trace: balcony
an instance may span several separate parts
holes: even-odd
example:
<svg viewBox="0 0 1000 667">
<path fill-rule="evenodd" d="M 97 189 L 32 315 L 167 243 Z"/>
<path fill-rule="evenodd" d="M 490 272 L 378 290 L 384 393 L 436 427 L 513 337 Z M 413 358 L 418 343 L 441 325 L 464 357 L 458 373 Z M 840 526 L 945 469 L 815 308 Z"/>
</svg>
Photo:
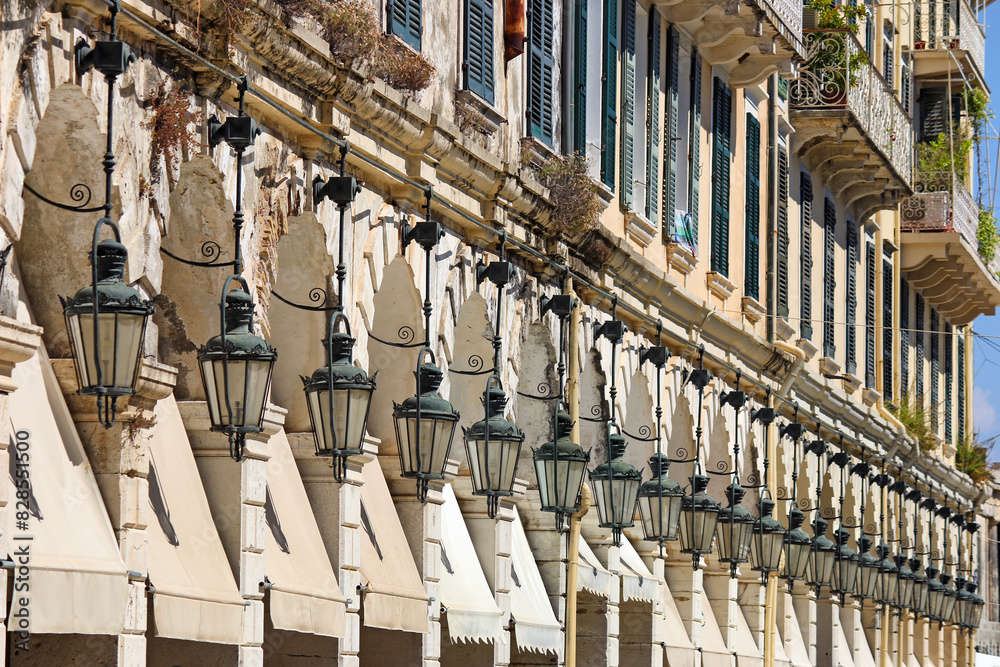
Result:
<svg viewBox="0 0 1000 667">
<path fill-rule="evenodd" d="M 902 198 L 910 195 L 913 146 L 912 121 L 881 74 L 870 63 L 864 49 L 853 32 L 847 29 L 805 30 L 807 60 L 790 84 L 791 120 L 797 131 L 792 135 L 793 146 L 800 158 L 841 203 L 847 206 L 858 221 L 864 221 L 876 211 L 894 209 Z"/>
<path fill-rule="evenodd" d="M 922 0 L 911 5 L 914 15 L 913 42 L 910 48 L 916 78 L 945 75 L 961 67 L 965 76 L 985 87 L 985 33 L 966 0 Z"/>
<path fill-rule="evenodd" d="M 802 0 L 652 0 L 652 5 L 661 8 L 665 16 L 671 23 L 681 25 L 692 35 L 694 44 L 711 65 L 735 63 L 730 73 L 730 84 L 737 88 L 755 85 L 777 72 L 786 76 L 793 74 L 796 62 L 802 61 L 805 56 L 802 28 Z"/>
<path fill-rule="evenodd" d="M 978 209 L 971 195 L 959 179 L 951 172 L 917 172 L 914 178 L 914 194 L 901 203 L 901 254 L 900 267 L 911 286 L 922 291 L 924 298 L 954 325 L 968 324 L 978 315 L 992 315 L 1000 302 L 1000 283 L 997 278 L 1000 262 L 996 257 L 988 266 L 979 255 L 977 237 Z"/>
</svg>

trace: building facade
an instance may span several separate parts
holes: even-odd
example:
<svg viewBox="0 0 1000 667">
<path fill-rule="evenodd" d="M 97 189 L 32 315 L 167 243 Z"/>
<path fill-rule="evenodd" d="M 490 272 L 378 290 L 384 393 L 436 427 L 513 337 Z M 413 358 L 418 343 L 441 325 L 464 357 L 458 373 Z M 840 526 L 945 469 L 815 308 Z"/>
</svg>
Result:
<svg viewBox="0 0 1000 667">
<path fill-rule="evenodd" d="M 965 1 L 802 6 L 798 1 L 491 0 L 74 0 L 5 3 L 0 57 L 1 223 L 6 258 L 0 290 L 0 403 L 9 483 L 1 487 L 7 665 L 365 665 L 970 666 L 981 654 L 998 654 L 997 487 L 964 474 L 961 453 L 972 447 L 972 322 L 1000 305 L 1000 285 L 976 182 L 985 49 L 978 7 Z M 621 460 L 651 478 L 647 461 L 660 450 L 692 508 L 697 475 L 707 476 L 706 493 L 723 505 L 737 482 L 754 517 L 768 498 L 785 535 L 801 515 L 811 569 L 788 582 L 791 537 L 781 537 L 785 563 L 771 572 L 719 560 L 736 524 L 720 521 L 710 554 L 681 553 L 696 528 L 691 510 L 679 541 L 651 541 L 630 505 L 619 541 L 608 524 L 598 467 L 620 452 L 610 436 L 620 433 L 626 445 Z M 67 330 L 71 317 L 60 301 L 97 281 L 88 261 L 102 214 L 117 224 L 124 280 L 157 310 L 134 343 L 142 348 L 133 393 L 111 404 L 79 393 L 86 377 L 119 371 L 80 367 L 79 350 L 95 345 L 115 360 L 123 339 Z M 319 449 L 303 380 L 327 368 L 331 317 L 354 338 L 352 364 L 376 377 L 362 447 L 333 466 Z M 259 427 L 236 439 L 215 429 L 222 408 L 237 422 L 250 413 L 251 372 L 220 394 L 206 393 L 204 344 L 226 330 L 224 304 L 239 280 L 252 302 L 253 332 L 278 351 Z M 459 425 L 439 480 L 405 478 L 410 434 L 395 421 L 434 373 L 414 371 L 430 352 Z M 480 397 L 492 382 L 506 390 L 505 415 L 524 435 L 512 491 L 493 508 L 479 495 L 464 440 L 486 416 Z M 547 507 L 533 458 L 558 436 L 557 406 L 564 406 L 592 473 L 561 530 Z M 937 619 L 926 601 L 890 599 L 887 582 L 927 582 L 932 566 L 956 599 L 964 581 L 976 583 L 986 608 L 979 633 L 955 615 Z M 875 600 L 854 585 L 824 585 L 818 553 L 837 549 L 836 570 L 863 550 L 880 568 Z M 105 46 L 121 42 L 131 49 L 118 74 L 102 68 Z M 513 268 L 502 281 L 487 270 L 505 258 Z M 441 238 L 414 231 L 428 220 L 441 224 Z M 244 113 L 261 129 L 236 139 Z"/>
</svg>

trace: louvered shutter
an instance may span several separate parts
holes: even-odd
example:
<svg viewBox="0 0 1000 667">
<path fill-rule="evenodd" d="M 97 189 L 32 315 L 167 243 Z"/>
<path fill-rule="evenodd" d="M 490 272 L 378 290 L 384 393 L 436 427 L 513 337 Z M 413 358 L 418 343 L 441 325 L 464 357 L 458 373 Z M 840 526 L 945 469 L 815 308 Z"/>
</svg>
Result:
<svg viewBox="0 0 1000 667">
<path fill-rule="evenodd" d="M 390 4 L 388 9 L 389 17 L 389 33 L 398 36 L 415 49 L 421 51 L 422 25 L 422 11 L 421 0 L 389 0 Z"/>
<path fill-rule="evenodd" d="M 957 396 L 958 442 L 964 442 L 966 438 L 966 419 L 965 364 L 965 330 L 964 326 L 959 332 L 957 340 L 957 379 L 956 383 L 957 387 Z"/>
<path fill-rule="evenodd" d="M 901 380 L 900 385 L 900 396 L 910 392 L 909 371 L 909 358 L 912 338 L 911 333 L 911 325 L 909 311 L 909 290 L 908 283 L 901 279 L 899 285 L 900 321 L 900 348 L 899 352 Z"/>
<path fill-rule="evenodd" d="M 911 104 L 912 90 L 911 73 L 908 54 L 904 53 L 901 57 L 901 93 L 900 100 L 907 114 L 912 114 Z"/>
<path fill-rule="evenodd" d="M 930 318 L 930 332 L 929 336 L 930 356 L 930 395 L 931 425 L 934 431 L 937 432 L 939 421 L 939 393 L 940 383 L 939 379 L 940 367 L 940 351 L 939 316 L 935 309 L 931 307 Z"/>
<path fill-rule="evenodd" d="M 874 242 L 869 240 L 866 245 L 865 294 L 865 379 L 866 387 L 876 390 L 876 305 L 877 301 L 876 294 L 876 283 L 877 265 L 876 248 Z"/>
<path fill-rule="evenodd" d="M 605 37 L 602 58 L 603 64 L 602 95 L 601 162 L 600 174 L 603 184 L 613 190 L 615 182 L 615 171 L 617 119 L 617 96 L 618 36 L 618 0 L 604 0 L 604 15 Z"/>
<path fill-rule="evenodd" d="M 916 397 L 920 404 L 924 404 L 924 361 L 925 357 L 924 340 L 925 318 L 925 308 L 924 299 L 918 291 L 915 295 L 915 308 L 914 331 L 913 331 L 915 346 L 915 391 Z"/>
<path fill-rule="evenodd" d="M 696 50 L 692 52 L 691 72 L 691 123 L 688 179 L 689 189 L 689 202 L 688 206 L 691 219 L 691 230 L 696 246 L 698 237 L 700 196 L 699 196 L 701 164 L 700 156 L 701 140 L 701 103 L 702 65 L 700 56 Z"/>
<path fill-rule="evenodd" d="M 789 178 L 788 169 L 788 156 L 786 148 L 778 147 L 777 200 L 777 213 L 776 217 L 777 245 L 776 279 L 777 299 L 777 313 L 779 317 L 787 317 L 789 313 L 789 261 L 788 254 L 789 244 L 788 211 Z"/>
<path fill-rule="evenodd" d="M 920 92 L 921 118 L 921 141 L 933 141 L 941 134 L 946 132 L 947 113 L 945 105 L 945 95 L 942 89 L 925 89 Z"/>
<path fill-rule="evenodd" d="M 812 237 L 812 222 L 811 211 L 813 196 L 811 177 L 806 172 L 800 172 L 800 230 L 802 247 L 800 257 L 801 287 L 800 307 L 801 335 L 806 340 L 811 340 L 813 332 L 812 293 L 812 274 L 813 262 Z"/>
<path fill-rule="evenodd" d="M 588 0 L 575 0 L 574 33 L 574 64 L 573 71 L 575 79 L 573 93 L 573 121 L 574 151 L 583 156 L 587 154 L 587 129 L 586 125 L 587 109 L 587 92 L 586 88 L 587 74 L 587 12 Z"/>
<path fill-rule="evenodd" d="M 832 201 L 827 197 L 824 201 L 824 291 L 823 334 L 823 353 L 825 357 L 833 359 L 835 354 L 835 301 L 836 279 L 835 274 L 836 224 L 836 210 Z"/>
<path fill-rule="evenodd" d="M 475 93 L 490 104 L 494 104 L 494 69 L 493 46 L 494 16 L 492 0 L 466 0 L 466 61 L 465 65 L 466 89 Z"/>
<path fill-rule="evenodd" d="M 713 146 L 711 270 L 728 277 L 730 168 L 731 146 L 731 110 L 732 94 L 727 84 L 717 77 L 714 79 L 713 102 Z"/>
<path fill-rule="evenodd" d="M 679 114 L 679 36 L 675 27 L 671 26 L 667 32 L 667 40 L 665 72 L 667 80 L 666 93 L 667 112 L 663 130 L 663 148 L 665 159 L 663 174 L 663 190 L 664 196 L 663 209 L 664 227 L 668 240 L 673 240 L 674 231 L 674 218 L 677 205 L 677 193 L 676 186 L 678 167 L 678 136 Z"/>
<path fill-rule="evenodd" d="M 759 240 L 760 206 L 760 124 L 756 117 L 748 113 L 746 117 L 746 158 L 745 217 L 746 234 L 745 255 L 745 295 L 759 301 Z"/>
<path fill-rule="evenodd" d="M 890 402 L 894 399 L 893 383 L 894 379 L 893 326 L 894 299 L 893 290 L 893 265 L 891 259 L 883 258 L 883 323 L 882 332 L 883 354 L 883 386 L 882 391 L 884 400 Z"/>
<path fill-rule="evenodd" d="M 553 0 L 531 0 L 529 22 L 528 99 L 528 113 L 531 135 L 548 145 L 552 145 L 553 139 L 553 9 Z"/>
<path fill-rule="evenodd" d="M 894 69 L 893 36 L 894 30 L 891 23 L 886 22 L 884 29 L 883 71 L 883 75 L 890 86 L 892 86 Z"/>
<path fill-rule="evenodd" d="M 857 225 L 848 219 L 846 233 L 846 270 L 847 274 L 846 281 L 847 292 L 846 315 L 846 342 L 845 369 L 848 374 L 857 374 L 856 345 L 857 331 L 856 326 L 858 240 Z"/>
<path fill-rule="evenodd" d="M 621 196 L 623 208 L 635 209 L 634 194 L 634 151 L 635 129 L 636 42 L 635 27 L 636 0 L 623 0 L 622 9 L 622 44 L 623 92 L 621 101 L 622 117 L 621 156 Z"/>
<path fill-rule="evenodd" d="M 945 441 L 952 444 L 953 432 L 953 419 L 952 415 L 953 409 L 953 394 L 952 390 L 953 372 L 953 352 L 954 338 L 951 324 L 945 323 L 944 346 L 944 375 L 945 397 L 944 407 L 945 425 Z"/>
<path fill-rule="evenodd" d="M 659 13 L 654 7 L 650 14 L 648 53 L 649 57 L 646 121 L 647 135 L 647 187 L 645 209 L 647 218 L 655 225 L 660 221 L 660 175 L 659 171 L 660 159 L 660 111 L 661 81 L 660 77 L 661 45 L 661 22 Z"/>
</svg>

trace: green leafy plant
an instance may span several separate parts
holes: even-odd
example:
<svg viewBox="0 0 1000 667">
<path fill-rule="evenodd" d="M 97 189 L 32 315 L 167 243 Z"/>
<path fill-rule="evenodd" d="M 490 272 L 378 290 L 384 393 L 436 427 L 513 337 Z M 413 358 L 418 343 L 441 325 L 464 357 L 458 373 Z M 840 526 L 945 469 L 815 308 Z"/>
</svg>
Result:
<svg viewBox="0 0 1000 667">
<path fill-rule="evenodd" d="M 557 155 L 545 161 L 538 169 L 539 178 L 542 184 L 549 189 L 551 203 L 553 207 L 552 222 L 557 229 L 567 234 L 577 234 L 595 229 L 598 225 L 602 208 L 598 186 L 590 177 L 587 162 L 581 154 L 575 153 L 567 155 Z"/>
<path fill-rule="evenodd" d="M 143 124 L 144 128 L 152 131 L 151 144 L 151 170 L 154 180 L 159 177 L 159 158 L 162 157 L 168 178 L 172 175 L 180 152 L 184 150 L 198 148 L 198 136 L 190 127 L 200 122 L 200 113 L 191 109 L 189 95 L 180 85 L 170 85 L 171 79 L 163 79 L 148 102 L 152 115 Z"/>
<path fill-rule="evenodd" d="M 920 451 L 926 453 L 935 450 L 938 445 L 932 426 L 930 409 L 936 410 L 937 406 L 928 407 L 924 395 L 918 395 L 911 389 L 901 395 L 899 404 L 895 406 L 890 406 L 890 410 L 893 414 L 904 426 L 908 434 L 917 441 Z"/>
<path fill-rule="evenodd" d="M 978 433 L 974 433 L 970 438 L 956 442 L 955 465 L 957 470 L 969 476 L 975 484 L 981 485 L 990 479 L 994 471 L 1000 470 L 1000 463 L 990 461 L 995 437 L 983 442 L 979 440 Z"/>
<path fill-rule="evenodd" d="M 820 48 L 816 49 L 809 62 L 810 69 L 823 75 L 825 89 L 846 93 L 848 82 L 851 87 L 858 85 L 858 73 L 868 61 L 867 56 L 861 49 L 851 49 L 848 42 L 853 40 L 844 32 L 831 32 L 812 37 L 823 42 Z M 829 0 L 808 0 L 807 8 L 816 12 L 816 24 L 818 29 L 831 31 L 840 30 L 858 34 L 858 21 L 867 19 L 868 13 L 865 6 L 838 5 Z"/>
<path fill-rule="evenodd" d="M 981 258 L 986 264 L 990 264 L 996 257 L 998 247 L 1000 247 L 1000 233 L 996 226 L 996 221 L 992 211 L 988 209 L 983 209 L 979 211 L 976 233 L 978 248 L 978 252 Z"/>
<path fill-rule="evenodd" d="M 953 172 L 962 180 L 968 175 L 970 153 L 973 141 L 969 128 L 956 124 L 954 131 L 955 139 L 953 151 L 951 141 L 948 134 L 940 133 L 934 141 L 918 143 L 916 147 L 918 158 L 918 170 L 924 172 Z"/>
</svg>

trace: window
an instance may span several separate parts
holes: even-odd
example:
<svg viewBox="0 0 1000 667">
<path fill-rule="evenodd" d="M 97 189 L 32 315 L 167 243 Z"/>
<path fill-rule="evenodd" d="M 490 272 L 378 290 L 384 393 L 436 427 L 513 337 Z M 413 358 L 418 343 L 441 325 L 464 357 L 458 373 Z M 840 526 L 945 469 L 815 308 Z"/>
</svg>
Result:
<svg viewBox="0 0 1000 667">
<path fill-rule="evenodd" d="M 571 101 L 573 108 L 571 117 L 573 138 L 572 150 L 587 159 L 587 55 L 588 33 L 587 19 L 588 9 L 588 0 L 574 0 L 573 36 L 574 50 L 573 54 L 572 87 Z"/>
<path fill-rule="evenodd" d="M 920 405 L 924 405 L 924 361 L 925 355 L 924 340 L 925 318 L 925 304 L 921 293 L 915 293 L 914 324 L 913 331 L 915 347 L 915 397 Z"/>
<path fill-rule="evenodd" d="M 788 170 L 788 155 L 785 146 L 778 146 L 778 165 L 777 186 L 778 190 L 776 223 L 777 229 L 777 252 L 776 275 L 777 299 L 777 313 L 779 317 L 787 317 L 789 313 L 789 270 L 788 251 L 789 245 L 788 212 L 789 175 Z"/>
<path fill-rule="evenodd" d="M 494 104 L 494 23 L 493 0 L 466 0 L 466 31 L 464 72 L 466 89 L 476 94 L 490 104 Z"/>
<path fill-rule="evenodd" d="M 745 284 L 744 291 L 747 297 L 759 300 L 759 229 L 760 205 L 760 123 L 754 115 L 748 112 L 746 116 L 746 163 L 745 212 L 746 237 L 745 250 Z M 785 179 L 787 182 L 787 165 Z"/>
<path fill-rule="evenodd" d="M 810 175 L 805 172 L 800 172 L 800 226 L 801 246 L 800 261 L 801 283 L 800 312 L 801 336 L 806 340 L 811 340 L 813 332 L 812 317 L 812 269 L 813 265 L 812 248 L 812 224 L 811 211 L 813 196 L 812 184 Z"/>
<path fill-rule="evenodd" d="M 679 78 L 679 35 L 672 25 L 667 31 L 666 59 L 665 64 L 666 86 L 666 114 L 663 130 L 663 142 L 665 163 L 663 171 L 663 210 L 664 228 L 668 235 L 668 240 L 673 240 L 674 231 L 673 227 L 675 212 L 677 208 L 678 154 L 679 120 L 679 95 L 680 91 Z"/>
<path fill-rule="evenodd" d="M 621 139 L 621 200 L 624 208 L 635 209 L 634 196 L 635 176 L 634 172 L 635 150 L 636 78 L 636 0 L 623 0 L 622 9 L 622 70 L 623 75 L 621 105 L 622 122 Z"/>
<path fill-rule="evenodd" d="M 553 142 L 553 36 L 554 32 L 553 19 L 553 0 L 530 0 L 528 57 L 528 114 L 530 135 L 551 146 Z"/>
<path fill-rule="evenodd" d="M 618 49 L 618 0 L 604 0 L 604 16 L 605 36 L 602 57 L 603 67 L 602 90 L 601 153 L 600 177 L 604 185 L 613 189 L 615 181 L 615 155 L 617 120 L 617 94 L 618 82 L 617 71 Z"/>
<path fill-rule="evenodd" d="M 688 207 L 690 216 L 690 232 L 696 246 L 698 238 L 700 173 L 701 169 L 700 153 L 701 143 L 701 106 L 702 64 L 700 55 L 695 49 L 691 55 L 690 126 L 690 142 L 688 173 L 689 199 Z"/>
<path fill-rule="evenodd" d="M 944 407 L 945 425 L 945 440 L 951 444 L 953 436 L 953 420 L 952 416 L 953 406 L 952 402 L 953 396 L 952 388 L 953 374 L 953 352 L 954 338 L 951 324 L 945 323 L 944 346 L 944 353 L 945 397 Z"/>
<path fill-rule="evenodd" d="M 870 235 L 868 235 L 865 250 L 865 290 L 866 296 L 865 305 L 865 386 L 874 390 L 876 386 L 876 284 L 877 262 L 875 243 Z"/>
<path fill-rule="evenodd" d="M 936 432 L 938 428 L 940 408 L 939 403 L 939 390 L 940 354 L 939 345 L 940 341 L 939 326 L 939 316 L 935 309 L 931 307 L 929 331 L 930 361 L 931 385 L 930 390 L 931 394 L 930 399 L 931 421 L 932 429 Z"/>
<path fill-rule="evenodd" d="M 903 107 L 907 114 L 912 114 L 911 104 L 912 90 L 911 71 L 909 61 L 909 54 L 903 53 L 901 57 L 901 87 L 900 100 Z"/>
<path fill-rule="evenodd" d="M 900 394 L 909 393 L 909 361 L 911 341 L 911 326 L 909 314 L 909 290 L 908 283 L 901 279 L 899 292 L 900 314 L 900 352 L 899 350 L 901 380 L 900 385 Z"/>
<path fill-rule="evenodd" d="M 965 344 L 964 327 L 959 333 L 957 341 L 957 398 L 958 442 L 964 442 L 966 437 L 965 408 Z"/>
<path fill-rule="evenodd" d="M 891 88 L 893 86 L 894 64 L 893 40 L 895 31 L 890 21 L 884 21 L 883 38 L 883 75 Z"/>
<path fill-rule="evenodd" d="M 855 375 L 857 371 L 856 345 L 857 331 L 856 325 L 857 315 L 857 274 L 858 252 L 858 239 L 857 226 L 853 220 L 848 219 L 846 227 L 846 289 L 847 293 L 846 306 L 846 333 L 845 369 L 848 374 Z"/>
<path fill-rule="evenodd" d="M 417 50 L 421 50 L 422 26 L 422 0 L 388 0 L 389 4 L 388 9 L 388 32 L 399 37 L 405 42 Z"/>
<path fill-rule="evenodd" d="M 883 325 L 882 330 L 883 352 L 883 387 L 882 391 L 884 400 L 890 402 L 894 399 L 893 386 L 894 363 L 893 346 L 893 307 L 894 303 L 893 292 L 893 267 L 891 256 L 887 252 L 883 258 Z M 901 357 L 906 357 L 901 350 Z M 905 328 L 905 323 L 900 325 Z"/>
<path fill-rule="evenodd" d="M 836 237 L 836 211 L 833 201 L 828 198 L 824 198 L 824 273 L 823 356 L 833 360 L 836 348 L 835 341 L 835 292 L 836 288 L 835 265 Z"/>
<path fill-rule="evenodd" d="M 655 225 L 660 221 L 660 152 L 661 78 L 660 74 L 661 62 L 661 22 L 659 13 L 654 7 L 649 14 L 649 37 L 647 83 L 646 126 L 647 143 L 646 147 L 647 163 L 645 215 Z"/>
<path fill-rule="evenodd" d="M 711 270 L 728 277 L 729 241 L 729 214 L 732 92 L 724 81 L 717 77 L 714 79 L 713 96 L 713 146 L 712 169 L 712 227 L 711 250 Z"/>
</svg>

